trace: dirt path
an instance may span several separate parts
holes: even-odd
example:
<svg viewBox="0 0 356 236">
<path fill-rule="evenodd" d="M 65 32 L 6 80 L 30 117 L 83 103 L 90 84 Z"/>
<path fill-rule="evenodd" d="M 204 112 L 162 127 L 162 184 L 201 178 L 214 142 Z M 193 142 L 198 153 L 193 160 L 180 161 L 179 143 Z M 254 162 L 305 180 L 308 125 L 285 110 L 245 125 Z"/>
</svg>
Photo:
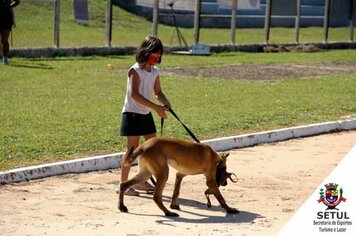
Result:
<svg viewBox="0 0 356 236">
<path fill-rule="evenodd" d="M 273 81 L 292 78 L 309 78 L 307 77 L 316 78 L 322 76 L 341 74 L 356 73 L 356 61 L 341 61 L 339 62 L 311 63 L 303 64 L 243 64 L 207 66 L 201 67 L 190 67 L 168 68 L 163 68 L 161 73 L 173 73 L 188 76 L 198 76 L 204 78 L 219 78 L 233 80 L 254 80 Z"/>
<path fill-rule="evenodd" d="M 152 200 L 152 195 L 143 194 L 139 197 L 126 197 L 125 201 L 130 213 L 120 213 L 117 209 L 117 195 L 113 192 L 118 183 L 118 170 L 87 173 L 76 175 L 71 174 L 11 185 L 0 186 L 0 235 L 163 235 L 275 235 L 322 181 L 334 168 L 337 164 L 351 149 L 356 143 L 356 131 L 348 132 L 336 133 L 263 145 L 231 151 L 231 155 L 228 160 L 228 171 L 236 173 L 239 179 L 239 183 L 229 185 L 220 189 L 228 204 L 239 209 L 241 213 L 237 215 L 226 215 L 218 205 L 216 200 L 212 197 L 213 208 L 208 210 L 203 192 L 206 188 L 202 176 L 188 176 L 183 182 L 181 193 L 181 209 L 179 218 L 166 218 Z M 174 171 L 172 171 L 164 193 L 165 204 L 168 206 L 174 183 Z M 130 173 L 135 173 L 136 168 Z"/>
</svg>

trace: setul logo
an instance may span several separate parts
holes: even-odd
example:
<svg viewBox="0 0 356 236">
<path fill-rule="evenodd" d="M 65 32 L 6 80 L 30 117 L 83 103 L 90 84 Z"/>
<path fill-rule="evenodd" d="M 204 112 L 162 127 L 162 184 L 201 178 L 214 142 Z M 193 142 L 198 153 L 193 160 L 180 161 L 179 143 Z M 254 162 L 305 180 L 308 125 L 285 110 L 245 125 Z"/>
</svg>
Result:
<svg viewBox="0 0 356 236">
<path fill-rule="evenodd" d="M 316 216 L 316 220 L 313 221 L 313 225 L 318 226 L 320 232 L 347 232 L 348 228 L 352 226 L 352 220 L 348 215 L 348 211 L 340 211 L 336 207 L 342 202 L 346 202 L 346 200 L 343 196 L 343 189 L 339 188 L 338 184 L 334 183 L 329 183 L 324 185 L 326 189 L 320 189 L 320 198 L 318 199 L 318 203 L 322 203 L 328 207 L 323 211 L 319 211 Z"/>
<path fill-rule="evenodd" d="M 338 184 L 334 183 L 330 183 L 324 185 L 326 189 L 320 189 L 320 197 L 318 201 L 318 203 L 323 202 L 328 208 L 325 210 L 332 210 L 334 209 L 339 210 L 335 207 L 338 206 L 341 202 L 341 201 L 345 202 L 347 200 L 342 196 L 343 194 L 343 190 L 342 188 L 338 189 Z"/>
</svg>

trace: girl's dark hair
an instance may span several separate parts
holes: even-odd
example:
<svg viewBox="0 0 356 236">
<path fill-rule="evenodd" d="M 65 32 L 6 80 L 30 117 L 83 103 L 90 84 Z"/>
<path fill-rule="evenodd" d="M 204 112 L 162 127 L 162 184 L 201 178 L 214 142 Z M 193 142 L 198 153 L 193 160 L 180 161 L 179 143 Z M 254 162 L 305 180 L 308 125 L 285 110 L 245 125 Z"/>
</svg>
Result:
<svg viewBox="0 0 356 236">
<path fill-rule="evenodd" d="M 139 46 L 136 52 L 136 62 L 139 63 L 140 67 L 144 66 L 147 63 L 148 59 L 149 53 L 159 53 L 163 54 L 163 47 L 162 43 L 158 37 L 152 36 L 147 36 L 142 42 Z M 161 58 L 160 56 L 159 63 L 161 62 Z"/>
</svg>

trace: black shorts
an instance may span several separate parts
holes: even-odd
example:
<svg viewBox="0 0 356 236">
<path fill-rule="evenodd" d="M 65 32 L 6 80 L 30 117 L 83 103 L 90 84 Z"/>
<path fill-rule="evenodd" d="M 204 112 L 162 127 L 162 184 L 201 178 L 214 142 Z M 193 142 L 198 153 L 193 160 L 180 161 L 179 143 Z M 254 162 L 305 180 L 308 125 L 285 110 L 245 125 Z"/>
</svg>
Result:
<svg viewBox="0 0 356 236">
<path fill-rule="evenodd" d="M 153 134 L 157 132 L 156 129 L 152 114 L 150 113 L 149 113 L 145 115 L 134 113 L 128 112 L 124 112 L 123 114 L 122 112 L 122 117 L 120 133 L 121 136 L 140 136 L 144 135 Z"/>
<path fill-rule="evenodd" d="M 7 30 L 11 31 L 13 24 L 13 18 L 12 13 L 10 8 L 1 8 L 0 6 L 0 31 Z"/>
</svg>

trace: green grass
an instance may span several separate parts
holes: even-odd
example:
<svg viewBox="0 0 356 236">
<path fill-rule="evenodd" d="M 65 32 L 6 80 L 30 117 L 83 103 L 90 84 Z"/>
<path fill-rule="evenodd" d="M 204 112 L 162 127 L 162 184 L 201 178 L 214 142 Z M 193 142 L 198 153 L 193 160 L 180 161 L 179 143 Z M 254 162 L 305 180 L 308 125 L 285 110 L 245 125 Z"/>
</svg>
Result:
<svg viewBox="0 0 356 236">
<path fill-rule="evenodd" d="M 32 47 L 52 47 L 54 44 L 53 35 L 54 15 L 54 3 L 24 1 L 15 9 L 17 26 L 13 32 L 13 48 Z M 77 23 L 73 18 L 72 1 L 61 1 L 60 47 L 105 46 L 105 19 L 106 1 L 100 0 L 89 0 L 89 24 L 85 24 Z M 137 46 L 146 35 L 152 34 L 153 24 L 142 17 L 139 17 L 115 6 L 113 10 L 112 46 Z M 230 44 L 230 29 L 210 29 L 202 28 L 200 31 L 200 38 L 198 42 L 208 44 Z M 264 28 L 254 29 L 237 28 L 236 33 L 236 44 L 243 44 L 264 43 Z M 295 41 L 295 32 L 294 28 L 271 28 L 269 43 L 290 43 Z M 308 27 L 300 29 L 300 42 L 323 42 L 323 27 Z M 175 30 L 172 26 L 159 25 L 158 30 L 158 35 L 167 46 L 174 46 L 179 45 L 178 37 L 174 34 Z M 328 42 L 349 41 L 349 27 L 339 27 L 330 29 Z M 194 28 L 180 28 L 188 44 L 192 45 L 194 41 Z M 356 30 L 353 37 L 356 38 Z"/>
<path fill-rule="evenodd" d="M 115 57 L 101 57 L 34 59 L 13 58 L 10 66 L 0 66 L 0 171 L 12 168 L 121 151 L 125 150 L 126 140 L 118 135 L 126 84 L 126 71 L 133 62 L 134 56 L 119 56 Z M 218 78 L 205 78 L 164 74 L 164 68 L 190 66 L 197 67 L 211 65 L 261 63 L 304 63 L 327 62 L 346 60 L 356 60 L 356 50 L 336 50 L 313 53 L 281 53 L 275 54 L 253 53 L 228 53 L 214 54 L 209 57 L 196 57 L 172 55 L 163 55 L 161 80 L 162 86 L 174 109 L 181 118 L 201 140 L 224 136 L 235 135 L 297 125 L 336 120 L 356 113 L 356 74 L 344 74 L 306 79 L 291 78 L 270 83 L 259 81 L 235 81 Z M 164 135 L 190 140 L 181 125 L 170 115 L 165 124 Z M 118 66 L 118 70 L 107 70 L 108 63 Z M 158 119 L 155 114 L 156 123 L 159 127 Z"/>
</svg>

